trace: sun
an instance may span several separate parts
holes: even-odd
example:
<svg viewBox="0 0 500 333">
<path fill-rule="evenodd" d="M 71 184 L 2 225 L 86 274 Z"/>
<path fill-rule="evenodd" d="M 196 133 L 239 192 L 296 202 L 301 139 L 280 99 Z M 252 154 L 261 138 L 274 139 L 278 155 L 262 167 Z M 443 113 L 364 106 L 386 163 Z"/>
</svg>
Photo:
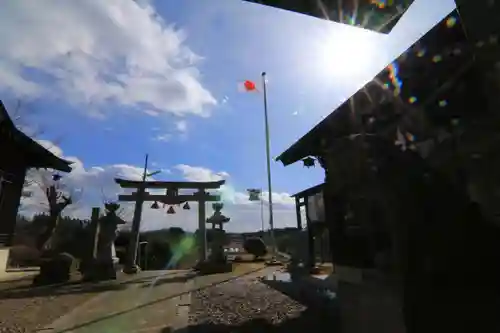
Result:
<svg viewBox="0 0 500 333">
<path fill-rule="evenodd" d="M 386 36 L 360 28 L 349 26 L 344 26 L 335 24 L 335 29 L 330 29 L 320 34 L 313 44 L 311 52 L 311 57 L 313 69 L 319 77 L 329 80 L 341 80 L 344 82 L 354 82 L 372 75 L 381 65 L 381 59 L 384 55 L 384 50 L 381 41 Z"/>
</svg>

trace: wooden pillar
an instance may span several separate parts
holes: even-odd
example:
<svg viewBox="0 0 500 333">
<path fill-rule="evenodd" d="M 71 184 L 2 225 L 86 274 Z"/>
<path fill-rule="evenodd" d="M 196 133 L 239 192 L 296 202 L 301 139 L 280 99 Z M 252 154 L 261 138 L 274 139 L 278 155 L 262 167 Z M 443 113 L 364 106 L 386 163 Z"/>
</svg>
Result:
<svg viewBox="0 0 500 333">
<path fill-rule="evenodd" d="M 315 265 L 315 250 L 314 252 L 315 247 L 314 232 L 309 216 L 309 207 L 307 198 L 304 198 L 305 207 L 306 215 L 307 230 L 308 238 L 308 263 L 307 263 L 309 268 L 313 268 Z"/>
<path fill-rule="evenodd" d="M 202 262 L 206 261 L 207 253 L 206 227 L 206 210 L 205 191 L 201 190 L 197 192 L 198 200 L 198 212 L 199 218 L 198 235 L 199 257 L 199 261 Z"/>
<path fill-rule="evenodd" d="M 300 199 L 299 197 L 295 197 L 295 206 L 296 210 L 297 228 L 298 230 L 302 230 L 302 224 L 300 210 Z"/>
<path fill-rule="evenodd" d="M 9 178 L 9 182 L 4 182 L 0 199 L 0 235 L 2 235 L 4 245 L 8 246 L 12 245 L 13 238 L 15 231 L 18 210 L 23 189 L 27 168 L 20 168 Z"/>
<path fill-rule="evenodd" d="M 344 198 L 338 194 L 334 194 L 329 196 L 330 214 L 330 234 L 329 232 L 331 246 L 332 258 L 333 261 L 340 265 L 346 265 L 348 260 L 346 256 L 345 249 L 345 209 Z"/>
<path fill-rule="evenodd" d="M 345 258 L 344 259 L 345 254 L 343 250 L 345 243 L 345 216 L 346 214 L 345 199 L 341 193 L 337 192 L 334 186 L 332 177 L 327 176 L 325 179 L 325 183 L 323 191 L 325 215 L 325 220 L 329 233 L 329 239 L 332 263 L 343 266 Z"/>
<path fill-rule="evenodd" d="M 140 269 L 136 263 L 140 234 L 140 224 L 141 220 L 145 194 L 145 188 L 143 184 L 137 189 L 137 198 L 135 204 L 135 208 L 133 218 L 130 238 L 130 242 L 128 247 L 127 260 L 124 268 L 124 272 L 128 274 L 132 274 L 137 273 Z"/>
</svg>

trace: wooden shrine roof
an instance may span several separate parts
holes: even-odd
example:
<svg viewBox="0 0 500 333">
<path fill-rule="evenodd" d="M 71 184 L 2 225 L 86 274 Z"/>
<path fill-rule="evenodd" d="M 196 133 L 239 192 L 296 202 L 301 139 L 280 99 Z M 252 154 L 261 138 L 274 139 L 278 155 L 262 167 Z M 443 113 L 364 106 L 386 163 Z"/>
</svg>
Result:
<svg viewBox="0 0 500 333">
<path fill-rule="evenodd" d="M 47 168 L 54 169 L 59 171 L 68 172 L 72 170 L 70 166 L 72 162 L 67 161 L 58 157 L 24 133 L 16 127 L 9 115 L 2 101 L 0 99 L 0 140 L 7 143 L 15 146 L 22 151 L 22 155 L 26 158 L 26 167 L 43 168 Z"/>
<path fill-rule="evenodd" d="M 314 195 L 322 191 L 324 186 L 324 183 L 320 183 L 322 184 L 319 184 L 301 191 L 297 193 L 292 195 L 291 197 L 300 198 L 298 199 L 308 197 L 312 195 Z"/>
<path fill-rule="evenodd" d="M 284 152 L 276 160 L 288 165 L 309 156 L 320 156 L 324 140 L 345 138 L 356 133 L 356 122 L 353 121 L 354 115 L 360 116 L 360 122 L 366 125 L 366 120 L 374 117 L 375 123 L 394 123 L 400 116 L 396 107 L 421 111 L 435 124 L 445 124 L 453 117 L 466 117 L 468 112 L 475 112 L 484 98 L 470 99 L 471 94 L 481 94 L 480 87 L 474 87 L 475 80 L 469 80 L 476 74 L 470 70 L 473 66 L 473 47 L 467 41 L 457 12 L 453 11 L 418 41 L 386 67 L 369 82 Z M 471 101 L 476 102 L 475 106 L 470 105 Z M 462 93 L 465 88 L 469 93 Z M 426 133 L 418 133 L 423 137 Z"/>
<path fill-rule="evenodd" d="M 340 23 L 357 26 L 374 31 L 384 33 L 389 33 L 414 1 L 415 0 L 245 0 L 245 1 L 262 4 L 311 16 Z"/>
<path fill-rule="evenodd" d="M 146 188 L 160 188 L 167 189 L 165 188 L 186 189 L 217 189 L 225 184 L 225 180 L 218 180 L 220 181 L 198 182 L 185 182 L 155 181 L 146 181 Z M 142 181 L 136 181 L 123 179 L 119 178 L 115 178 L 115 182 L 123 188 L 137 188 L 141 185 Z"/>
</svg>

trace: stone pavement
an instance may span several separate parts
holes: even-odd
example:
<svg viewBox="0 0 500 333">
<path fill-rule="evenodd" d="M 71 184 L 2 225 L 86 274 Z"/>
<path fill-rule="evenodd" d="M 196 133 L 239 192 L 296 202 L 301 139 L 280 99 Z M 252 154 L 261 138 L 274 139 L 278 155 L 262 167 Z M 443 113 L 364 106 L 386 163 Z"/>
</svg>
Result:
<svg viewBox="0 0 500 333">
<path fill-rule="evenodd" d="M 109 290 L 102 293 L 85 303 L 38 332 L 51 333 L 73 332 L 78 333 L 140 333 L 161 333 L 173 331 L 180 332 L 188 325 L 189 310 L 191 301 L 191 291 L 199 289 L 261 269 L 263 265 L 248 264 L 243 267 L 237 267 L 234 272 L 228 273 L 204 276 L 196 276 L 190 271 L 169 271 L 143 272 L 129 280 L 120 283 L 110 284 Z"/>
</svg>

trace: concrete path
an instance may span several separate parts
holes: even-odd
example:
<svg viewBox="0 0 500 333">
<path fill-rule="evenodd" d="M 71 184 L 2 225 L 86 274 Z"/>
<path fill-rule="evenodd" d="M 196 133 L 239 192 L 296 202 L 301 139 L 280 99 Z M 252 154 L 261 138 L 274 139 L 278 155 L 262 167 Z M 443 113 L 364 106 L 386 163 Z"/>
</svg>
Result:
<svg viewBox="0 0 500 333">
<path fill-rule="evenodd" d="M 101 293 L 86 303 L 70 312 L 38 332 L 49 333 L 64 333 L 68 332 L 85 333 L 158 333 L 173 332 L 180 333 L 188 324 L 191 295 L 192 291 L 231 279 L 261 269 L 262 265 L 249 264 L 230 273 L 219 274 L 206 276 L 195 276 L 191 271 L 177 271 L 143 272 L 129 280 L 121 283 L 110 284 L 109 290 Z"/>
<path fill-rule="evenodd" d="M 109 290 L 101 293 L 86 303 L 60 318 L 39 332 L 49 333 L 76 332 L 80 333 L 145 332 L 167 332 L 168 327 L 176 326 L 181 327 L 187 324 L 188 316 L 183 316 L 182 307 L 186 304 L 190 305 L 190 294 L 186 292 L 192 288 L 191 272 L 162 272 L 147 276 L 139 275 L 137 279 L 109 286 Z"/>
</svg>

